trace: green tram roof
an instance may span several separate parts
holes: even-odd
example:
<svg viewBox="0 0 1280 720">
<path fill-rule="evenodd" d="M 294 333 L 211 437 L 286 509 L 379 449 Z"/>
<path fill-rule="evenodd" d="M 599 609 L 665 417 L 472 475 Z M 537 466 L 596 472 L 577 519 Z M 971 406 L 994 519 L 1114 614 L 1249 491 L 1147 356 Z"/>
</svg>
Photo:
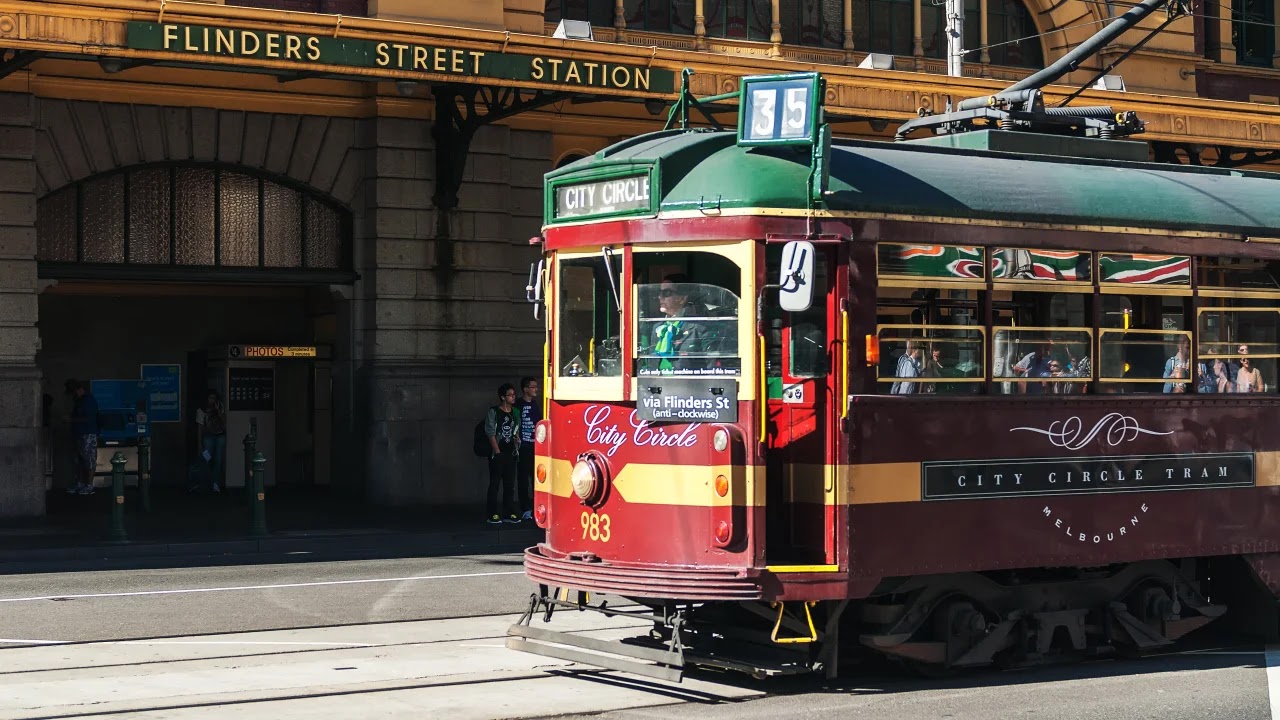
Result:
<svg viewBox="0 0 1280 720">
<path fill-rule="evenodd" d="M 1095 150 L 1132 156 L 1136 145 L 1145 157 L 1145 145 L 1129 142 L 1051 138 L 1038 145 L 1048 152 L 995 151 L 981 147 L 1010 146 L 977 138 L 959 143 L 942 137 L 902 143 L 836 140 L 831 150 L 830 178 L 823 208 L 830 211 L 1020 221 L 1073 225 L 1160 228 L 1280 236 L 1280 176 L 1264 173 L 1078 156 Z M 749 208 L 804 210 L 807 206 L 810 150 L 782 147 L 739 147 L 732 131 L 666 131 L 631 138 L 546 175 L 548 184 L 652 167 L 659 212 Z"/>
</svg>

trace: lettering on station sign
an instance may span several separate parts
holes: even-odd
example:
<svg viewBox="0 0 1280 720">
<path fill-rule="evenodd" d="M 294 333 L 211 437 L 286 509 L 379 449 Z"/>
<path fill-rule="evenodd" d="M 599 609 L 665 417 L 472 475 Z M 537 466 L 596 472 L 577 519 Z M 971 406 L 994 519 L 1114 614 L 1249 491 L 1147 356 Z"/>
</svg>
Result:
<svg viewBox="0 0 1280 720">
<path fill-rule="evenodd" d="M 447 46 L 379 41 L 293 33 L 191 25 L 129 22 L 127 37 L 128 47 L 134 49 L 229 57 L 247 57 L 312 64 L 375 68 L 456 76 L 537 82 L 569 86 L 660 93 L 675 92 L 674 71 L 620 63 L 598 62 L 567 58 L 513 54 Z"/>
<path fill-rule="evenodd" d="M 264 359 L 313 358 L 317 357 L 317 348 L 313 346 L 270 346 L 234 345 L 229 348 L 229 356 L 234 359 Z"/>
<path fill-rule="evenodd" d="M 649 173 L 641 175 L 560 186 L 555 188 L 555 219 L 564 219 L 650 210 L 652 206 Z"/>
</svg>

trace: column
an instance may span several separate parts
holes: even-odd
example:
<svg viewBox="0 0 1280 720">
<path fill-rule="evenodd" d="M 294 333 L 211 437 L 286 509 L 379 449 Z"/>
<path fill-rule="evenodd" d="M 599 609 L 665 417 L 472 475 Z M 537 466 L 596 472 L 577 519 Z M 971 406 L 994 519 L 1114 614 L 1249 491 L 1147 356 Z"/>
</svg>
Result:
<svg viewBox="0 0 1280 720">
<path fill-rule="evenodd" d="M 913 66 L 916 72 L 924 71 L 923 57 L 922 24 L 922 4 L 921 0 L 913 0 L 913 47 L 912 51 L 913 59 Z"/>
<path fill-rule="evenodd" d="M 1233 26 L 1232 17 L 1234 0 L 1218 0 L 1217 7 L 1218 11 L 1219 35 L 1218 51 L 1216 59 L 1219 63 L 1233 65 L 1237 64 L 1237 56 L 1236 49 L 1232 41 L 1233 33 Z"/>
<path fill-rule="evenodd" d="M 772 0 L 771 5 L 771 30 L 770 41 L 772 45 L 770 51 L 770 55 L 777 57 L 781 56 L 781 50 L 780 46 L 782 41 L 780 15 L 780 0 Z"/>
<path fill-rule="evenodd" d="M 36 241 L 35 98 L 22 93 L 0 93 L 0 517 L 31 517 L 45 514 L 45 494 L 40 426 L 42 410 L 40 374 L 34 361 L 39 344 L 37 324 L 38 304 Z"/>
<path fill-rule="evenodd" d="M 980 52 L 981 74 L 982 77 L 990 77 L 990 65 L 991 61 L 988 47 L 989 43 L 988 30 L 988 12 L 989 0 L 979 0 L 980 6 L 980 44 L 982 48 Z"/>
<path fill-rule="evenodd" d="M 695 41 L 695 48 L 698 50 L 707 50 L 705 15 L 705 0 L 695 0 L 695 25 L 694 29 Z"/>
<path fill-rule="evenodd" d="M 626 33 L 626 24 L 624 0 L 615 0 L 614 26 L 616 31 L 616 42 L 623 43 L 627 42 Z"/>
<path fill-rule="evenodd" d="M 853 60 L 854 42 L 853 25 L 852 0 L 844 0 L 843 7 L 843 30 L 844 36 L 843 49 L 846 55 L 845 60 L 846 64 L 852 64 Z"/>
</svg>

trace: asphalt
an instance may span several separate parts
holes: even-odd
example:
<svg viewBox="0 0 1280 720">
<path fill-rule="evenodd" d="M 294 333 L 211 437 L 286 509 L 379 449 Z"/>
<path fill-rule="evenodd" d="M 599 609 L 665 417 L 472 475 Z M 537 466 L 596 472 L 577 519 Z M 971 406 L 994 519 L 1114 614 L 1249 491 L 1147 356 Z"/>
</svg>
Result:
<svg viewBox="0 0 1280 720">
<path fill-rule="evenodd" d="M 102 562 L 190 562 L 202 557 L 231 562 L 261 562 L 265 557 L 306 555 L 329 558 L 366 558 L 516 552 L 539 542 L 545 535 L 533 522 L 486 524 L 483 508 L 469 506 L 371 507 L 354 498 L 331 495 L 323 491 L 279 488 L 267 492 L 265 533 L 254 533 L 244 492 L 230 491 L 215 495 L 192 495 L 175 490 L 153 490 L 149 511 L 145 510 L 135 488 L 129 488 L 125 494 L 124 541 L 113 541 L 110 493 L 99 489 L 93 496 L 71 496 L 54 492 L 48 498 L 48 514 L 42 518 L 0 522 L 0 574 L 100 567 Z"/>
</svg>

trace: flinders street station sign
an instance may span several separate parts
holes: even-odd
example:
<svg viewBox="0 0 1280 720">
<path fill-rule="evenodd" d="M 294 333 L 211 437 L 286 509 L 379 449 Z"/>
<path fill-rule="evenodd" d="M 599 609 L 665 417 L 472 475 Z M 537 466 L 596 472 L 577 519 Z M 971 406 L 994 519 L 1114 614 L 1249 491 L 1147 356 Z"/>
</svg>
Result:
<svg viewBox="0 0 1280 720">
<path fill-rule="evenodd" d="M 674 71 L 623 63 L 589 61 L 546 55 L 531 55 L 484 51 L 444 44 L 430 45 L 306 34 L 196 25 L 129 22 L 127 29 L 127 47 L 139 50 L 172 52 L 190 55 L 233 57 L 295 62 L 303 65 L 360 67 L 468 78 L 544 83 L 568 88 L 593 88 L 670 94 L 675 88 Z"/>
</svg>

